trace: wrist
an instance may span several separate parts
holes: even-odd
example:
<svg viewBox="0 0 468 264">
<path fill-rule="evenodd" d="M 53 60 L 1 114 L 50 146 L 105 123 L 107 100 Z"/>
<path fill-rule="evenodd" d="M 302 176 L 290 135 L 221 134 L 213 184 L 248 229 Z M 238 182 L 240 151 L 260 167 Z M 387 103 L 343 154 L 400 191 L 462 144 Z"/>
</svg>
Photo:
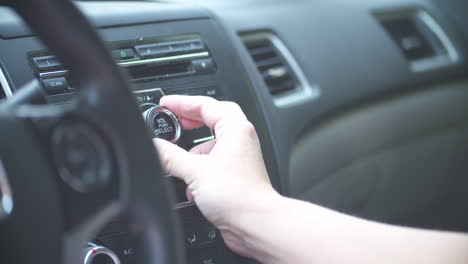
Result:
<svg viewBox="0 0 468 264">
<path fill-rule="evenodd" d="M 271 250 L 271 230 L 276 229 L 279 221 L 281 220 L 287 206 L 287 199 L 279 194 L 273 189 L 262 192 L 258 192 L 247 199 L 242 199 L 247 202 L 242 206 L 242 210 L 238 210 L 234 217 L 230 217 L 231 221 L 225 226 L 220 228 L 229 247 L 238 253 L 247 257 L 255 258 L 263 263 L 271 263 L 274 258 L 271 254 L 275 252 Z"/>
<path fill-rule="evenodd" d="M 319 243 L 317 237 L 321 236 L 319 229 L 313 227 L 319 226 L 322 218 L 333 220 L 334 217 L 329 217 L 326 209 L 321 208 L 309 203 L 290 198 L 285 197 L 275 192 L 271 194 L 259 197 L 252 206 L 239 217 L 237 224 L 232 226 L 234 234 L 246 253 L 244 255 L 258 260 L 262 263 L 305 263 L 304 260 L 309 258 L 312 250 L 318 250 Z"/>
</svg>

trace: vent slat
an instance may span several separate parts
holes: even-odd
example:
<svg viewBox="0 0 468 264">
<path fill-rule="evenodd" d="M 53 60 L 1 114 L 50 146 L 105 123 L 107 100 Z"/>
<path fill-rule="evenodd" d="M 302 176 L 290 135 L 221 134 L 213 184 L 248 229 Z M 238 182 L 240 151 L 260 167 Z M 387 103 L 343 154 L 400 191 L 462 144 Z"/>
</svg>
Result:
<svg viewBox="0 0 468 264">
<path fill-rule="evenodd" d="M 270 86 L 287 86 L 288 83 L 289 85 L 289 82 L 293 81 L 289 75 L 287 75 L 280 78 L 270 79 L 266 80 L 266 83 Z"/>
<path fill-rule="evenodd" d="M 258 68 L 263 67 L 269 67 L 267 68 L 273 67 L 279 64 L 283 64 L 283 60 L 280 57 L 276 56 L 272 58 L 267 58 L 263 60 L 254 61 Z M 264 70 L 263 68 L 262 71 Z"/>
<path fill-rule="evenodd" d="M 272 58 L 256 62 L 257 67 L 259 70 L 259 71 L 263 72 L 269 69 L 269 68 L 276 67 L 282 65 L 283 65 L 283 61 L 278 57 L 274 57 L 276 58 Z"/>
<path fill-rule="evenodd" d="M 274 85 L 269 86 L 271 94 L 275 94 L 283 92 L 294 89 L 296 86 L 296 82 L 293 80 L 289 80 L 280 84 Z"/>
<path fill-rule="evenodd" d="M 290 75 L 287 68 L 285 66 L 281 65 L 281 66 L 271 68 L 263 72 L 262 75 L 266 82 L 268 83 L 271 81 L 280 80 L 290 76 Z"/>
<path fill-rule="evenodd" d="M 267 53 L 261 53 L 254 55 L 252 55 L 253 59 L 257 62 L 274 58 L 276 58 L 276 53 L 273 51 L 271 51 Z"/>
<path fill-rule="evenodd" d="M 267 37 L 260 37 L 253 39 L 244 39 L 244 43 L 248 51 L 255 63 L 271 94 L 277 94 L 297 88 L 297 83 L 295 77 L 290 70 L 289 66 L 286 63 L 281 53 L 276 48 L 272 41 Z"/>
<path fill-rule="evenodd" d="M 271 41 L 268 39 L 264 38 L 262 39 L 258 39 L 250 40 L 244 43 L 248 49 L 260 48 L 259 47 L 271 46 Z"/>
<path fill-rule="evenodd" d="M 249 49 L 249 53 L 250 53 L 254 60 L 254 61 L 259 62 L 265 60 L 276 58 L 277 58 L 277 56 L 275 48 L 270 44 L 271 45 L 262 46 Z"/>
<path fill-rule="evenodd" d="M 275 57 L 276 56 L 276 52 L 274 48 L 275 47 L 269 46 L 264 46 L 266 47 L 262 47 L 251 49 L 249 49 L 249 53 L 253 56 L 261 54 L 269 53 L 273 53 Z"/>
</svg>

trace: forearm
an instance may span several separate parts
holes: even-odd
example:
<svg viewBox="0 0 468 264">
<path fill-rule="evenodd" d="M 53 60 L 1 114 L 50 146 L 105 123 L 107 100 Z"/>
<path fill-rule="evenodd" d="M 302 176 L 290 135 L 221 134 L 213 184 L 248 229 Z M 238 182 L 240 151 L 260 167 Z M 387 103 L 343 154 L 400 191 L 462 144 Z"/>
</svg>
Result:
<svg viewBox="0 0 468 264">
<path fill-rule="evenodd" d="M 373 222 L 346 215 L 305 202 L 275 196 L 270 206 L 266 201 L 259 212 L 246 214 L 240 222 L 245 245 L 264 263 L 373 263 L 397 263 L 401 264 L 410 263 L 452 263 L 468 263 L 468 236 L 463 234 L 407 228 Z"/>
</svg>

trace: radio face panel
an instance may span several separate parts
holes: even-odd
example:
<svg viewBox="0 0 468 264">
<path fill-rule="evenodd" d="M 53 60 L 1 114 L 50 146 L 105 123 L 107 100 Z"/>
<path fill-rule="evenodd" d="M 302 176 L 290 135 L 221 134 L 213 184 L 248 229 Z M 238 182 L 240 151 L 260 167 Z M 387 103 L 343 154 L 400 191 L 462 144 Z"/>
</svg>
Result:
<svg viewBox="0 0 468 264">
<path fill-rule="evenodd" d="M 212 76 L 216 74 L 217 66 L 207 46 L 200 35 L 191 34 L 160 38 L 144 38 L 108 43 L 110 51 L 116 62 L 127 75 L 135 96 L 136 101 L 143 110 L 158 104 L 161 97 L 166 94 L 198 95 L 209 96 L 223 100 L 223 96 L 216 82 L 193 82 L 193 76 Z M 42 85 L 49 103 L 65 103 L 73 99 L 75 91 L 72 73 L 54 56 L 46 51 L 28 52 L 28 60 L 36 76 Z M 178 145 L 186 149 L 214 138 L 212 131 L 206 127 L 183 132 Z"/>
<path fill-rule="evenodd" d="M 173 37 L 159 38 L 144 38 L 133 40 L 114 42 L 108 44 L 110 51 L 116 62 L 128 76 L 130 82 L 134 83 L 163 80 L 188 77 L 200 75 L 215 74 L 217 69 L 216 64 L 207 46 L 202 39 L 200 35 L 182 35 Z M 53 95 L 70 93 L 74 93 L 73 75 L 56 57 L 46 51 L 39 51 L 35 52 L 31 52 L 27 55 L 31 66 L 36 76 L 41 82 L 45 90 L 48 95 Z"/>
</svg>

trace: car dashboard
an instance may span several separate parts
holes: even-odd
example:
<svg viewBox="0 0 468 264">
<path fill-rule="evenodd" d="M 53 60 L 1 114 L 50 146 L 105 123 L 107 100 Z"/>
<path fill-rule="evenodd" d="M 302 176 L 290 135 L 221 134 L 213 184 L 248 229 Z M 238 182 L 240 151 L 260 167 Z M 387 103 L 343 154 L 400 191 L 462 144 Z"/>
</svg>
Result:
<svg viewBox="0 0 468 264">
<path fill-rule="evenodd" d="M 461 175 L 468 170 L 466 161 L 468 146 L 468 18 L 468 4 L 461 0 L 440 1 L 412 0 L 313 1 L 309 0 L 279 1 L 242 0 L 238 1 L 205 1 L 195 3 L 188 1 L 81 1 L 75 3 L 91 21 L 129 82 L 135 101 L 143 111 L 158 104 L 161 96 L 175 94 L 208 96 L 217 99 L 237 102 L 255 126 L 260 140 L 264 159 L 272 184 L 280 193 L 366 218 L 396 224 L 451 230 L 468 231 L 468 215 L 463 207 L 467 179 Z M 0 11 L 0 80 L 2 97 L 6 99 L 32 80 L 42 87 L 45 103 L 65 107 L 73 102 L 76 93 L 73 80 L 68 70 L 38 39 L 12 10 L 2 7 Z M 169 177 L 176 194 L 174 206 L 183 222 L 183 235 L 188 263 L 256 263 L 233 254 L 225 245 L 218 230 L 205 219 L 193 203 L 186 199 L 184 183 Z M 127 233 L 126 216 L 121 216 L 103 229 L 97 237 L 86 244 L 83 263 L 98 263 L 103 260 L 87 258 L 85 253 L 104 246 L 112 260 L 130 264 L 139 263 L 138 247 Z M 177 144 L 186 149 L 215 138 L 214 133 L 206 127 L 182 132 Z M 79 214 L 79 208 L 67 208 L 66 215 Z M 115 114 L 122 110 L 116 105 Z"/>
</svg>

